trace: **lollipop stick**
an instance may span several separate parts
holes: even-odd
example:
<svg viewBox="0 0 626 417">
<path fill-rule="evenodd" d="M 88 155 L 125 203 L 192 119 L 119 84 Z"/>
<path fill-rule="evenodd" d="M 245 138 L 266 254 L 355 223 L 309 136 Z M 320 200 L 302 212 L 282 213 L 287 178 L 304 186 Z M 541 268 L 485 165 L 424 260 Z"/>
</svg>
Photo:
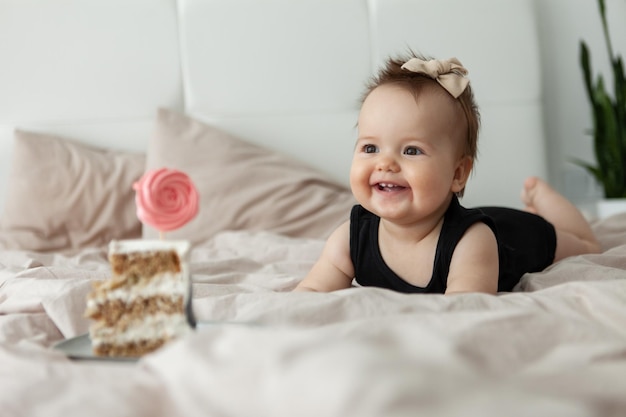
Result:
<svg viewBox="0 0 626 417">
<path fill-rule="evenodd" d="M 159 238 L 160 240 L 164 240 L 164 233 L 163 231 L 159 231 Z"/>
</svg>

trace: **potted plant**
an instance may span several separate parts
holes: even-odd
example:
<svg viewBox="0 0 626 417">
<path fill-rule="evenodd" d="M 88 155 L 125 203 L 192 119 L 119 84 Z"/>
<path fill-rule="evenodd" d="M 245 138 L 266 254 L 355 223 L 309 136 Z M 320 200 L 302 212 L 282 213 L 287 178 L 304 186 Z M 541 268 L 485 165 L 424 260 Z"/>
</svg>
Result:
<svg viewBox="0 0 626 417">
<path fill-rule="evenodd" d="M 591 105 L 593 124 L 593 141 L 596 166 L 579 160 L 574 162 L 586 169 L 602 186 L 606 202 L 610 204 L 617 199 L 626 199 L 626 78 L 622 56 L 614 54 L 606 20 L 606 9 L 604 0 L 598 0 L 598 3 L 605 41 L 611 63 L 611 68 L 613 75 L 613 93 L 608 93 L 604 78 L 600 73 L 594 78 L 592 74 L 589 49 L 584 41 L 580 41 L 580 64 L 582 68 L 587 95 Z M 599 205 L 599 216 L 603 217 L 612 213 L 607 212 Z"/>
</svg>

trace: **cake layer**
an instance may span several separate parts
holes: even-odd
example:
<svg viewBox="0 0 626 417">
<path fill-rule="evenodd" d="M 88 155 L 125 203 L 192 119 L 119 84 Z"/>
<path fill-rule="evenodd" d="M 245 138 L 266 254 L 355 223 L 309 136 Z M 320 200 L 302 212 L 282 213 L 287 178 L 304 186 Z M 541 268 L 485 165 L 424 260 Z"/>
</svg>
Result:
<svg viewBox="0 0 626 417">
<path fill-rule="evenodd" d="M 93 351 L 97 356 L 124 357 L 138 357 L 144 354 L 154 351 L 164 345 L 169 340 L 163 339 L 158 340 L 145 340 L 120 344 L 115 344 L 105 343 L 94 346 Z"/>
<path fill-rule="evenodd" d="M 109 260 L 111 264 L 113 275 L 111 279 L 100 283 L 93 295 L 97 295 L 99 289 L 108 290 L 113 290 L 119 286 L 141 284 L 140 277 L 151 280 L 154 275 L 159 276 L 163 273 L 170 272 L 174 274 L 178 273 L 183 286 L 181 290 L 185 292 L 185 304 L 190 298 L 191 286 L 188 259 L 191 247 L 188 241 L 147 240 L 139 239 L 115 240 L 109 243 Z M 158 280 L 148 284 L 159 287 Z M 146 266 L 145 270 L 136 265 Z M 161 266 L 148 266 L 153 263 Z M 120 262 L 117 267 L 113 264 Z"/>
<path fill-rule="evenodd" d="M 160 313 L 167 314 L 185 314 L 185 309 L 184 304 L 183 295 L 175 296 L 158 295 L 150 297 L 139 297 L 125 300 L 116 298 L 112 299 L 108 299 L 88 307 L 86 316 L 92 319 L 101 321 L 104 325 L 117 327 L 122 331 L 125 327 L 126 323 L 139 317 L 143 317 Z"/>
<path fill-rule="evenodd" d="M 179 273 L 181 269 L 179 257 L 174 250 L 157 252 L 155 251 L 139 252 L 121 253 L 114 253 L 109 255 L 109 259 L 114 276 L 123 277 L 130 280 L 140 277 L 147 277 L 166 272 Z"/>
<path fill-rule="evenodd" d="M 90 330 L 91 343 L 95 353 L 103 345 L 117 346 L 132 345 L 140 346 L 159 341 L 164 342 L 186 334 L 191 330 L 184 314 L 171 314 L 157 313 L 159 314 L 141 317 L 137 317 L 132 320 L 124 320 L 123 324 L 108 326 L 102 322 L 96 322 L 91 325 Z"/>
</svg>

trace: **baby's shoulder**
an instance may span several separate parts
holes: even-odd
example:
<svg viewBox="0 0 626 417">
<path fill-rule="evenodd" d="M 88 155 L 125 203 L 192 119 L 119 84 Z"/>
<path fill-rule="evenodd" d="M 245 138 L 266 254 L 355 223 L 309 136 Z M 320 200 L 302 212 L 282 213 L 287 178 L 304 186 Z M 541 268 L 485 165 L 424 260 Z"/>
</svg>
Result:
<svg viewBox="0 0 626 417">
<path fill-rule="evenodd" d="M 486 224 L 482 222 L 477 222 L 469 226 L 456 245 L 453 255 L 453 259 L 464 261 L 470 261 L 474 262 L 482 260 L 485 261 L 498 258 L 498 242 L 493 230 Z"/>
</svg>

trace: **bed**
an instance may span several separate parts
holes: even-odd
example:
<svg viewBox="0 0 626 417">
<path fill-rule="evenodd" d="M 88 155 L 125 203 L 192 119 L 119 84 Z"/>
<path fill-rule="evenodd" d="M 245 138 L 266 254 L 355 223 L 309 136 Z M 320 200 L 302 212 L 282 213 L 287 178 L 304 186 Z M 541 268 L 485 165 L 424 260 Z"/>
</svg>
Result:
<svg viewBox="0 0 626 417">
<path fill-rule="evenodd" d="M 0 0 L 0 205 L 0 409 L 5 416 L 362 416 L 622 416 L 626 410 L 626 213 L 591 222 L 604 252 L 565 259 L 542 272 L 525 275 L 512 294 L 408 295 L 375 288 L 352 288 L 328 294 L 291 293 L 318 257 L 328 232 L 345 219 L 353 200 L 346 185 L 362 86 L 388 56 L 413 50 L 439 57 L 456 56 L 468 67 L 483 117 L 478 167 L 467 188 L 464 205 L 518 205 L 518 189 L 526 175 L 546 176 L 539 57 L 534 1 L 308 0 Z M 182 229 L 166 233 L 165 238 L 192 241 L 193 311 L 200 324 L 194 333 L 136 361 L 93 360 L 80 346 L 66 344 L 86 334 L 89 323 L 82 315 L 92 283 L 110 276 L 105 249 L 111 239 L 156 238 L 158 233 L 136 219 L 132 184 L 145 170 L 165 166 L 183 169 L 200 189 L 201 214 Z"/>
</svg>

